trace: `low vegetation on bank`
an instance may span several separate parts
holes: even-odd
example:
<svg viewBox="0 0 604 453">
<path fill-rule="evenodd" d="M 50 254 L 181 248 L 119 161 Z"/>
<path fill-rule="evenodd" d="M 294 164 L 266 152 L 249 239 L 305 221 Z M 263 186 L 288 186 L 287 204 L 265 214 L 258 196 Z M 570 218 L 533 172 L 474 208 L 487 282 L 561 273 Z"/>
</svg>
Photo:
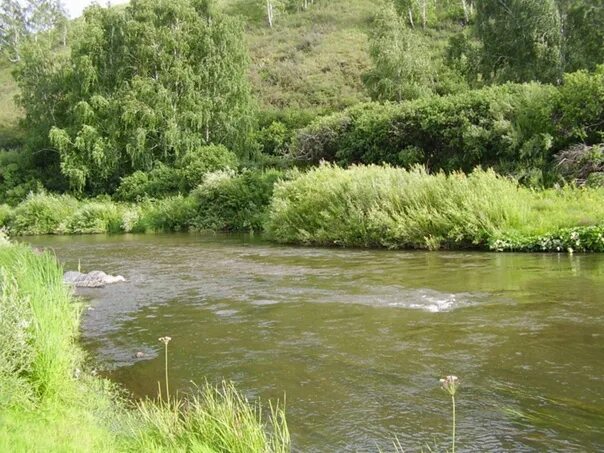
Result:
<svg viewBox="0 0 604 453">
<path fill-rule="evenodd" d="M 3 333 L 0 339 L 0 412 L 2 416 L 0 427 L 0 451 L 130 451 L 279 452 L 289 451 L 289 437 L 282 410 L 277 409 L 270 420 L 262 420 L 259 406 L 252 405 L 229 384 L 216 387 L 206 385 L 200 389 L 200 395 L 184 403 L 162 400 L 131 403 L 120 397 L 119 389 L 86 371 L 85 357 L 77 342 L 79 327 L 80 304 L 74 299 L 71 290 L 63 284 L 61 270 L 51 253 L 36 254 L 26 246 L 10 244 L 0 231 L 0 325 Z"/>
<path fill-rule="evenodd" d="M 268 237 L 280 242 L 313 245 L 360 247 L 382 247 L 394 249 L 476 249 L 501 251 L 604 252 L 604 188 L 569 186 L 538 190 L 527 188 L 511 178 L 478 168 L 472 172 L 430 173 L 420 165 L 409 170 L 385 165 L 355 165 L 345 168 L 325 163 L 306 172 L 298 171 L 281 172 L 277 171 L 235 173 L 231 171 L 221 171 L 209 174 L 202 184 L 188 194 L 157 199 L 145 198 L 137 203 L 117 202 L 107 198 L 80 201 L 68 195 L 32 194 L 16 207 L 0 206 L 0 224 L 16 235 L 165 232 L 172 231 L 222 231 L 267 232 Z"/>
<path fill-rule="evenodd" d="M 515 180 L 497 175 L 491 170 L 478 169 L 468 175 L 460 172 L 428 174 L 422 166 L 408 170 L 386 166 L 352 166 L 347 170 L 327 163 L 292 180 L 279 183 L 275 189 L 267 229 L 271 237 L 281 242 L 320 245 L 429 249 L 450 248 L 472 248 L 498 250 L 539 251 L 604 251 L 604 189 L 595 189 L 570 187 L 537 191 L 520 186 Z"/>
</svg>

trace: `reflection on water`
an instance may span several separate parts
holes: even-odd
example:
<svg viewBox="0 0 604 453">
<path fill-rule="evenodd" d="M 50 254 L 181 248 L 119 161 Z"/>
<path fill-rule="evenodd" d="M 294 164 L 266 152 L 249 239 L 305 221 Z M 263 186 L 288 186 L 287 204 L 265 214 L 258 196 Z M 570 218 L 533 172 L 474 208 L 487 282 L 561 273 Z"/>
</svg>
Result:
<svg viewBox="0 0 604 453">
<path fill-rule="evenodd" d="M 81 293 L 91 301 L 83 320 L 83 342 L 97 364 L 136 395 L 155 395 L 163 370 L 159 336 L 171 335 L 171 381 L 186 391 L 192 382 L 232 380 L 249 396 L 282 400 L 286 393 L 288 421 L 297 450 L 307 452 L 391 450 L 394 435 L 408 451 L 417 451 L 427 444 L 438 449 L 447 447 L 450 422 L 448 397 L 439 387 L 438 378 L 451 373 L 460 376 L 462 383 L 458 399 L 458 435 L 460 451 L 603 451 L 604 447 L 604 255 L 532 255 L 449 252 L 427 253 L 279 247 L 241 236 L 185 235 L 62 237 L 34 238 L 31 243 L 52 247 L 67 269 L 74 269 L 80 259 L 84 271 L 98 269 L 127 277 L 128 283 Z M 134 358 L 137 351 L 145 352 L 144 357 Z"/>
</svg>

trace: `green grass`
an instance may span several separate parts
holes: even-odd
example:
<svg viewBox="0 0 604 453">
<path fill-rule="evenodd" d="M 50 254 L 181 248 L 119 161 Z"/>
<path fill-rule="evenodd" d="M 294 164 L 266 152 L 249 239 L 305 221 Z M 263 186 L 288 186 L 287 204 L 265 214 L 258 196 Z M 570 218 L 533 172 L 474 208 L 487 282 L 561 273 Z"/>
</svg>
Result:
<svg viewBox="0 0 604 453">
<path fill-rule="evenodd" d="M 428 174 L 421 166 L 408 170 L 386 166 L 353 166 L 347 169 L 325 164 L 306 173 L 291 181 L 283 181 L 276 186 L 269 216 L 268 231 L 275 240 L 291 243 L 367 247 L 410 248 L 476 248 L 501 250 L 552 251 L 565 250 L 604 251 L 604 189 L 569 188 L 543 191 L 535 191 L 521 187 L 514 181 L 489 171 L 476 170 L 468 176 L 460 172 Z"/>
<path fill-rule="evenodd" d="M 224 7 L 227 12 L 241 16 L 246 22 L 246 37 L 251 58 L 250 76 L 254 92 L 262 109 L 303 109 L 321 112 L 340 109 L 369 98 L 361 80 L 361 74 L 370 67 L 366 30 L 374 9 L 374 2 L 367 0 L 317 0 L 308 10 L 277 15 L 273 29 L 268 27 L 261 4 L 248 0 L 224 0 Z"/>
<path fill-rule="evenodd" d="M 289 437 L 283 411 L 277 408 L 263 420 L 259 405 L 250 403 L 228 383 L 216 388 L 207 384 L 186 400 L 156 401 L 147 400 L 134 405 L 120 398 L 118 390 L 110 383 L 87 373 L 84 355 L 77 342 L 79 327 L 80 304 L 73 297 L 71 291 L 62 281 L 62 270 L 50 253 L 38 255 L 26 246 L 10 244 L 0 232 L 0 383 L 0 451 L 22 452 L 33 451 L 98 452 L 131 451 L 262 452 L 281 452 L 289 450 Z"/>
</svg>

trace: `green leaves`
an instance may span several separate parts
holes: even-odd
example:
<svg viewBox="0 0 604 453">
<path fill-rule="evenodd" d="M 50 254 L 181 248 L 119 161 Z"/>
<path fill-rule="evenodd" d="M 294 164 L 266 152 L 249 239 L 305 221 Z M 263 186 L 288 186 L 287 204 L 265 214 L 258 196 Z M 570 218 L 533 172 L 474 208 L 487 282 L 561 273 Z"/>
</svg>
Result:
<svg viewBox="0 0 604 453">
<path fill-rule="evenodd" d="M 59 152 L 62 173 L 68 180 L 73 190 L 93 193 L 113 191 L 120 178 L 138 170 L 148 171 L 158 163 L 172 165 L 184 154 L 207 144 L 223 144 L 235 150 L 243 150 L 249 133 L 252 112 L 250 91 L 246 77 L 247 56 L 242 39 L 242 29 L 238 22 L 213 11 L 209 1 L 171 0 L 138 0 L 123 10 L 94 6 L 86 10 L 83 23 L 75 36 L 70 57 L 56 70 L 35 71 L 34 67 L 45 58 L 41 53 L 25 62 L 18 78 L 24 97 L 28 123 L 33 124 L 45 117 L 45 131 L 40 131 Z M 54 96 L 64 102 L 60 115 L 52 115 L 56 108 L 47 94 L 51 86 Z"/>
</svg>

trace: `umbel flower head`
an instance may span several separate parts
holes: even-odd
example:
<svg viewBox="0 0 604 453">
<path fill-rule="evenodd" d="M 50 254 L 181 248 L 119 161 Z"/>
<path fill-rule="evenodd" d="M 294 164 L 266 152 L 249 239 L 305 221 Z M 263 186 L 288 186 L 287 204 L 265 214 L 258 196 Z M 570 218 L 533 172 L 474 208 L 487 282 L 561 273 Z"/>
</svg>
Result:
<svg viewBox="0 0 604 453">
<path fill-rule="evenodd" d="M 166 345 L 171 341 L 171 337 L 167 336 L 166 336 L 158 338 L 160 339 L 158 340 Z"/>
<path fill-rule="evenodd" d="M 443 389 L 448 392 L 451 396 L 455 396 L 456 391 L 458 386 L 459 386 L 459 381 L 458 377 L 453 375 L 449 375 L 444 378 L 441 378 L 440 381 L 441 384 Z"/>
</svg>

